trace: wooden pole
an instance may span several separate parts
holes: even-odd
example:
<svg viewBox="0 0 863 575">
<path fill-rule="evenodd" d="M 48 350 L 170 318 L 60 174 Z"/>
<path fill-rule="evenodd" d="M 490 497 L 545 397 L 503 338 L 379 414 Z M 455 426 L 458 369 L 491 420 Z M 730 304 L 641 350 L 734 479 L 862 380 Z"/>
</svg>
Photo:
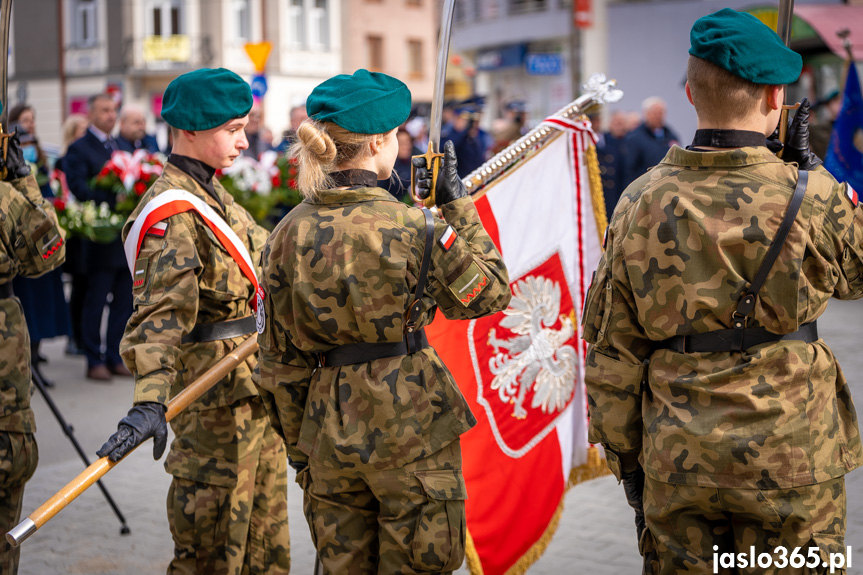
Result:
<svg viewBox="0 0 863 575">
<path fill-rule="evenodd" d="M 7 533 L 6 537 L 10 544 L 16 547 L 34 533 L 121 461 L 110 462 L 107 457 L 103 457 L 92 464 L 14 528 Z M 165 420 L 170 421 L 229 373 L 235 369 L 239 364 L 258 350 L 257 336 L 252 336 L 240 345 L 169 401 Z"/>
</svg>

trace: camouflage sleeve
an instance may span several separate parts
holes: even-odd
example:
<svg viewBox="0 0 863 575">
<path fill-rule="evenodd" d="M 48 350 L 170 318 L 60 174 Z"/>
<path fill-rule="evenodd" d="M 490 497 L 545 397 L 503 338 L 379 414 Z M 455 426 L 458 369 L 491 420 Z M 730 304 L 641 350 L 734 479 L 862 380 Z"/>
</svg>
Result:
<svg viewBox="0 0 863 575">
<path fill-rule="evenodd" d="M 468 197 L 450 202 L 441 208 L 445 221 L 435 217 L 435 228 L 428 288 L 444 315 L 449 319 L 468 319 L 491 314 L 506 309 L 511 299 L 508 274 L 502 258 L 489 235 L 484 228 L 472 199 Z"/>
<path fill-rule="evenodd" d="M 167 405 L 172 384 L 177 376 L 177 361 L 182 337 L 194 328 L 198 312 L 198 276 L 203 267 L 195 243 L 195 230 L 189 214 L 179 214 L 169 218 L 164 238 L 146 234 L 134 266 L 133 279 L 134 310 L 128 322 L 120 347 L 121 354 L 127 366 L 136 376 L 134 403 L 157 402 Z"/>
<path fill-rule="evenodd" d="M 3 192 L 0 196 L 0 211 L 8 215 L 8 221 L 12 225 L 8 231 L 9 247 L 8 254 L 14 254 L 14 260 L 10 258 L 0 265 L 0 279 L 10 279 L 16 275 L 31 277 L 37 277 L 59 266 L 65 259 L 65 245 L 62 232 L 52 205 L 43 198 L 34 177 L 30 176 L 1 184 Z"/>
<path fill-rule="evenodd" d="M 818 245 L 821 257 L 831 264 L 835 281 L 834 296 L 840 299 L 855 299 L 863 297 L 863 205 L 855 204 L 851 197 L 854 193 L 846 183 L 839 184 L 834 182 L 834 186 L 825 203 L 824 221 L 820 227 Z"/>
<path fill-rule="evenodd" d="M 258 336 L 259 347 L 259 386 L 274 397 L 269 409 L 271 418 L 277 419 L 274 426 L 284 439 L 288 455 L 294 465 L 304 465 L 308 457 L 297 448 L 300 429 L 303 420 L 311 377 L 316 365 L 315 358 L 310 354 L 302 352 L 292 344 L 285 323 L 292 315 L 292 303 L 289 270 L 282 264 L 285 260 L 282 253 L 285 244 L 272 236 L 265 246 L 262 257 L 262 286 L 266 294 L 264 301 L 265 319 L 264 331 Z"/>
<path fill-rule="evenodd" d="M 645 361 L 649 356 L 651 346 L 638 323 L 634 300 L 622 257 L 616 257 L 614 247 L 614 232 L 610 229 L 608 233 L 605 252 L 600 261 L 587 295 L 582 319 L 584 338 L 590 345 L 586 364 L 585 375 L 590 419 L 589 426 L 589 441 L 602 444 L 605 449 L 609 466 L 619 480 L 621 470 L 631 470 L 636 467 L 642 441 L 641 387 L 645 374 Z"/>
</svg>

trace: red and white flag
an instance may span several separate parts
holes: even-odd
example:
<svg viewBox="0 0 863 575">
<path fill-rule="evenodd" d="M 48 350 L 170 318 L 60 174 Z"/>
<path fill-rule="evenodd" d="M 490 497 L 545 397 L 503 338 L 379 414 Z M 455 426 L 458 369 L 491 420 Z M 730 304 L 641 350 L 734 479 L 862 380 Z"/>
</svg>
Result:
<svg viewBox="0 0 863 575">
<path fill-rule="evenodd" d="M 449 322 L 441 318 L 426 330 L 430 341 L 454 375 L 479 424 L 462 437 L 463 469 L 469 496 L 466 505 L 468 535 L 468 564 L 473 575 L 522 574 L 543 552 L 553 533 L 573 474 L 588 468 L 587 407 L 583 373 L 586 345 L 581 339 L 581 317 L 583 301 L 600 254 L 605 218 L 601 189 L 592 195 L 585 152 L 595 139 L 589 123 L 553 118 L 546 123 L 560 133 L 539 151 L 516 164 L 474 198 L 485 228 L 500 250 L 509 271 L 513 298 L 507 311 L 472 321 Z M 601 475 L 604 465 L 594 460 L 592 472 Z"/>
</svg>

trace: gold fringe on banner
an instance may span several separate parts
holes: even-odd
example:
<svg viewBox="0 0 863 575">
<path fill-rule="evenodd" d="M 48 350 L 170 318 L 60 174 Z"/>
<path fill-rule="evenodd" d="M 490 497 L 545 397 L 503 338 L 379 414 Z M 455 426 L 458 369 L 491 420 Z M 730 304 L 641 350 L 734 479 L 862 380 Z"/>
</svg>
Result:
<svg viewBox="0 0 863 575">
<path fill-rule="evenodd" d="M 593 211 L 596 222 L 600 242 L 601 244 L 608 224 L 604 197 L 597 152 L 595 145 L 590 145 L 585 152 L 586 156 L 585 160 L 588 171 Z"/>
<path fill-rule="evenodd" d="M 564 506 L 565 493 L 544 532 L 544 533 L 518 560 L 515 564 L 506 571 L 505 575 L 524 575 L 527 571 L 543 554 L 546 550 L 559 525 Z M 598 448 L 591 445 L 588 449 L 587 462 L 571 470 L 565 494 L 574 485 L 612 474 L 604 460 L 600 456 Z M 469 572 L 473 575 L 484 575 L 480 559 L 469 530 L 466 530 L 466 560 Z"/>
</svg>

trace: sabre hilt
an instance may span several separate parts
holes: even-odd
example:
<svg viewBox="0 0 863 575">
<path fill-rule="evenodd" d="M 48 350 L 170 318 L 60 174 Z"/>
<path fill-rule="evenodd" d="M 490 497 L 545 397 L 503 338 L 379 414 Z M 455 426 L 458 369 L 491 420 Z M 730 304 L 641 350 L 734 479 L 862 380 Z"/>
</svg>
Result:
<svg viewBox="0 0 863 575">
<path fill-rule="evenodd" d="M 418 195 L 416 191 L 416 168 L 411 162 L 411 173 L 410 192 L 412 197 L 417 203 L 421 203 L 426 207 L 430 208 L 434 206 L 436 201 L 435 193 L 438 177 L 443 160 L 445 154 L 436 152 L 434 143 L 431 140 L 428 144 L 428 148 L 425 154 L 414 156 L 411 158 L 425 158 L 426 162 L 426 167 L 429 171 L 432 177 L 432 184 L 428 198 L 423 198 Z"/>
<path fill-rule="evenodd" d="M 787 139 L 787 135 L 789 124 L 788 118 L 789 116 L 789 112 L 793 110 L 796 111 L 800 106 L 800 102 L 790 105 L 782 105 L 779 126 L 779 134 L 778 138 L 783 147 L 776 153 L 777 157 L 781 159 L 783 157 L 784 147 Z"/>
</svg>

